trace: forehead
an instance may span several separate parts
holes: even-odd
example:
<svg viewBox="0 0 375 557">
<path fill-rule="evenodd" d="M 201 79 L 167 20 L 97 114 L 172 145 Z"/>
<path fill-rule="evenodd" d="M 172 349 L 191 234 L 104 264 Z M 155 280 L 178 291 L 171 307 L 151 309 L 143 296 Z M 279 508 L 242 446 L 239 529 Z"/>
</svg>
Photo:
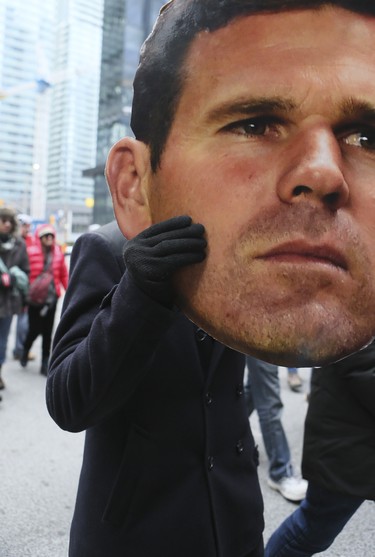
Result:
<svg viewBox="0 0 375 557">
<path fill-rule="evenodd" d="M 316 10 L 303 10 L 265 14 L 259 14 L 238 18 L 225 27 L 213 32 L 201 32 L 192 43 L 186 61 L 186 77 L 179 107 L 188 112 L 226 100 L 229 96 L 256 92 L 260 94 L 297 94 L 299 103 L 309 100 L 314 92 L 329 94 L 333 91 L 344 96 L 361 96 L 364 100 L 375 101 L 374 73 L 375 69 L 375 18 L 354 13 L 344 9 L 332 7 L 326 7 Z"/>
</svg>

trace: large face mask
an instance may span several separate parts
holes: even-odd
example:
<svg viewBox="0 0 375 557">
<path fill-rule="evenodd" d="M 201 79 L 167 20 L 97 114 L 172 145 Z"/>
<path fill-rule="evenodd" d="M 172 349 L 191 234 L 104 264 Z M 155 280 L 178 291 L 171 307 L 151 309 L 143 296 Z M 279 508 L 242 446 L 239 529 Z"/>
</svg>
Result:
<svg viewBox="0 0 375 557">
<path fill-rule="evenodd" d="M 185 85 L 159 169 L 155 176 L 150 202 L 154 220 L 161 220 L 180 214 L 188 214 L 207 228 L 208 254 L 205 263 L 181 270 L 174 278 L 180 305 L 189 317 L 217 339 L 239 350 L 279 364 L 313 365 L 338 359 L 368 343 L 375 331 L 375 163 L 374 126 L 368 124 L 368 114 L 375 109 L 375 20 L 335 8 L 314 11 L 306 10 L 240 18 L 221 30 L 199 35 L 189 51 Z"/>
</svg>

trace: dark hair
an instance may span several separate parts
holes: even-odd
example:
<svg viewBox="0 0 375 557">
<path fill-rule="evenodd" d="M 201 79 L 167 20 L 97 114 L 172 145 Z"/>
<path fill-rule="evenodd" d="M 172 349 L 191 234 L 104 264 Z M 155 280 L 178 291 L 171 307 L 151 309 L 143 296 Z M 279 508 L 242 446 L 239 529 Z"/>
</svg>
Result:
<svg viewBox="0 0 375 557">
<path fill-rule="evenodd" d="M 5 207 L 1 208 L 0 209 L 0 219 L 9 219 L 11 223 L 12 227 L 10 233 L 13 234 L 15 233 L 17 229 L 17 225 L 16 214 L 12 209 Z"/>
<path fill-rule="evenodd" d="M 182 92 L 184 77 L 184 63 L 189 47 L 198 33 L 202 31 L 214 31 L 224 27 L 235 18 L 258 13 L 271 13 L 301 9 L 315 9 L 325 6 L 338 6 L 354 12 L 375 16 L 375 0 L 173 0 L 162 8 L 151 34 L 142 47 L 140 61 L 134 82 L 134 92 L 131 125 L 136 138 L 149 145 L 151 152 L 151 164 L 153 171 L 157 170 L 173 121 L 176 108 Z"/>
</svg>

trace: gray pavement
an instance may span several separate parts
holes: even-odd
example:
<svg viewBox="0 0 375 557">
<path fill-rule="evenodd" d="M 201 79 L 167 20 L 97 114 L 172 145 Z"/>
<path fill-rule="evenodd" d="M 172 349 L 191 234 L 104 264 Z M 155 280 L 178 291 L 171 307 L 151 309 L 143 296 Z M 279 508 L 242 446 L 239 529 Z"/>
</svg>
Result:
<svg viewBox="0 0 375 557">
<path fill-rule="evenodd" d="M 13 326 L 8 350 L 9 358 L 4 367 L 4 377 L 7 387 L 2 393 L 4 399 L 0 404 L 0 422 L 1 426 L 0 447 L 0 557 L 67 557 L 69 526 L 73 510 L 83 448 L 83 434 L 71 434 L 60 430 L 48 415 L 44 400 L 45 378 L 39 374 L 40 358 L 40 344 L 38 340 L 32 350 L 39 357 L 35 362 L 31 362 L 25 370 L 10 358 L 14 332 Z M 329 550 L 319 555 L 327 557 L 375 557 L 375 505 L 367 501 L 359 510 Z M 303 424 L 306 408 L 305 395 L 293 393 L 287 388 L 285 368 L 280 368 L 280 374 L 283 400 L 285 405 L 284 422 L 295 463 L 300 463 Z M 266 486 L 267 464 L 256 414 L 250 418 L 253 432 L 260 449 L 260 462 L 259 473 L 264 496 L 266 528 L 265 539 L 282 520 L 296 508 Z M 307 387 L 310 370 L 301 370 Z"/>
</svg>

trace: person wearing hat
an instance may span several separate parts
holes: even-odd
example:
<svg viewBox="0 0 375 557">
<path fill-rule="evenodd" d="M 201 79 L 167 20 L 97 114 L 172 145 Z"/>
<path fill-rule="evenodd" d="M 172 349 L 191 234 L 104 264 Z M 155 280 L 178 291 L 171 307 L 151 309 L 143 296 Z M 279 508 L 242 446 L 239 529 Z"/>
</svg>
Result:
<svg viewBox="0 0 375 557">
<path fill-rule="evenodd" d="M 18 314 L 22 311 L 24 295 L 18 284 L 16 274 L 21 272 L 26 280 L 29 270 L 29 263 L 25 243 L 17 235 L 17 222 L 15 212 L 8 208 L 0 208 L 0 389 L 4 389 L 5 385 L 1 375 L 1 369 L 6 357 L 6 351 L 10 328 L 13 315 Z"/>
<path fill-rule="evenodd" d="M 29 214 L 21 213 L 17 215 L 17 219 L 19 224 L 19 228 L 20 234 L 23 239 L 24 240 L 27 247 L 31 246 L 34 242 L 34 238 L 30 231 L 32 223 L 32 218 Z"/>
<path fill-rule="evenodd" d="M 40 372 L 46 376 L 51 346 L 52 333 L 56 309 L 57 301 L 61 294 L 61 286 L 66 289 L 68 281 L 68 271 L 61 248 L 56 244 L 55 239 L 56 234 L 54 227 L 48 224 L 42 224 L 36 230 L 34 243 L 27 250 L 30 262 L 30 287 L 42 273 L 49 272 L 52 276 L 52 280 L 49 287 L 47 299 L 40 305 L 29 305 L 28 310 L 29 324 L 29 328 L 24 345 L 20 363 L 22 367 L 26 367 L 29 357 L 29 352 L 34 342 L 39 335 L 42 335 L 42 359 Z"/>
</svg>

